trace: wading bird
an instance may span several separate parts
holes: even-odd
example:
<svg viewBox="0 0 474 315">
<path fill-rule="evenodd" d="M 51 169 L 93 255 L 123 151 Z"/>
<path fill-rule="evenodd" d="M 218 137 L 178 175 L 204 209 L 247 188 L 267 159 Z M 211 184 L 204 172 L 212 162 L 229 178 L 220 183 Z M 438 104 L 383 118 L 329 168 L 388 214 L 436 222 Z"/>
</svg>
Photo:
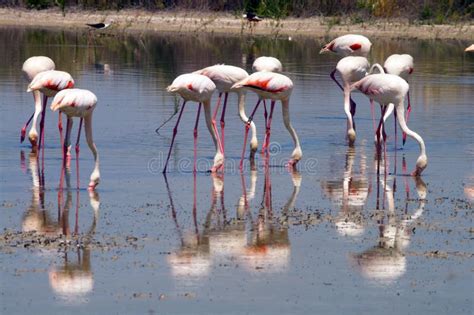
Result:
<svg viewBox="0 0 474 315">
<path fill-rule="evenodd" d="M 361 35 L 351 34 L 340 36 L 323 46 L 319 53 L 321 54 L 329 52 L 333 52 L 342 57 L 353 56 L 367 57 L 370 51 L 372 45 L 369 39 Z M 349 94 L 351 121 L 353 125 L 353 118 L 355 114 L 356 108 L 356 103 L 351 99 Z M 337 68 L 332 71 L 330 75 L 331 79 L 335 82 L 342 91 L 344 91 L 344 87 L 339 83 L 335 77 L 335 75 Z M 348 136 L 350 131 L 348 130 Z M 349 141 L 351 138 L 349 135 Z M 355 140 L 355 133 L 354 138 Z"/>
<path fill-rule="evenodd" d="M 262 100 L 269 99 L 271 100 L 271 106 L 266 129 L 265 142 L 264 140 L 263 148 L 267 148 L 270 140 L 270 134 L 273 112 L 276 101 L 280 100 L 282 104 L 283 121 L 293 140 L 295 145 L 291 158 L 287 165 L 290 167 L 295 167 L 297 162 L 302 158 L 302 152 L 299 140 L 296 132 L 290 122 L 289 105 L 289 101 L 293 86 L 293 82 L 287 77 L 279 73 L 267 72 L 255 72 L 245 79 L 235 84 L 232 88 L 246 88 L 258 94 L 259 100 L 250 116 L 245 129 L 244 145 L 240 163 L 240 167 L 242 170 L 248 132 L 250 124 L 257 109 Z"/>
<path fill-rule="evenodd" d="M 43 112 L 42 119 L 40 122 L 40 135 L 41 133 L 41 129 L 44 125 L 44 117 L 45 111 L 44 111 L 46 104 L 42 104 L 42 94 L 39 90 L 33 92 L 33 96 L 35 105 L 35 111 L 28 120 L 25 124 L 21 131 L 21 136 L 20 140 L 21 144 L 24 141 L 26 133 L 26 129 L 31 121 L 33 120 L 31 128 L 28 135 L 29 140 L 33 147 L 37 146 L 38 135 L 36 127 L 37 123 L 38 116 Z M 49 57 L 41 56 L 35 56 L 29 58 L 23 63 L 22 70 L 26 79 L 31 82 L 38 73 L 49 70 L 55 70 L 55 63 Z"/>
<path fill-rule="evenodd" d="M 168 163 L 177 132 L 179 123 L 183 113 L 185 106 L 188 101 L 193 101 L 199 103 L 194 130 L 194 171 L 196 171 L 197 142 L 198 130 L 198 125 L 201 108 L 203 104 L 206 123 L 215 145 L 216 149 L 216 153 L 214 159 L 214 164 L 211 170 L 213 173 L 223 167 L 224 157 L 223 152 L 223 148 L 217 133 L 213 130 L 212 123 L 210 101 L 213 93 L 217 86 L 206 76 L 193 73 L 179 75 L 168 88 L 167 86 L 167 91 L 171 93 L 178 93 L 183 99 L 183 103 L 175 126 L 173 130 L 173 135 L 163 173 L 165 173 L 167 168 Z"/>
<path fill-rule="evenodd" d="M 368 97 L 379 103 L 382 107 L 382 115 L 377 132 L 378 136 L 383 123 L 383 118 L 386 108 L 390 104 L 394 104 L 397 115 L 397 119 L 402 130 L 409 136 L 415 139 L 418 143 L 420 147 L 420 154 L 416 163 L 416 170 L 410 175 L 419 176 L 426 167 L 427 165 L 427 158 L 425 146 L 423 139 L 415 132 L 409 129 L 405 121 L 404 110 L 404 99 L 409 89 L 408 83 L 399 76 L 388 74 L 373 74 L 365 77 L 351 86 L 351 90 L 357 89 L 359 90 Z M 377 140 L 380 144 L 380 139 Z"/>
<path fill-rule="evenodd" d="M 246 18 L 248 22 L 259 22 L 263 20 L 263 18 L 259 17 L 259 16 L 252 12 L 248 12 L 244 14 L 243 13 L 243 18 Z"/>
<path fill-rule="evenodd" d="M 276 58 L 274 57 L 262 56 L 254 60 L 252 67 L 253 71 L 258 72 L 262 71 L 275 72 L 281 72 L 282 70 L 282 63 Z"/>
<path fill-rule="evenodd" d="M 387 58 L 384 64 L 384 68 L 386 73 L 400 76 L 402 78 L 407 82 L 412 73 L 413 73 L 414 67 L 413 57 L 407 54 L 393 54 Z M 408 90 L 407 95 L 408 105 L 406 115 L 406 122 L 408 122 L 411 110 L 410 94 Z M 387 119 L 393 110 L 393 106 L 387 110 Z M 403 133 L 403 146 L 406 141 L 406 133 Z M 396 126 L 395 124 L 395 138 L 396 136 Z"/>
<path fill-rule="evenodd" d="M 111 23 L 86 23 L 86 25 L 92 28 L 97 29 L 105 29 L 109 27 L 111 25 L 113 21 L 109 22 Z"/>
<path fill-rule="evenodd" d="M 66 72 L 54 70 L 49 70 L 38 73 L 33 79 L 29 85 L 27 92 L 32 92 L 39 91 L 44 94 L 43 101 L 43 105 L 42 118 L 40 124 L 40 140 L 38 146 L 39 150 L 44 144 L 44 119 L 46 106 L 47 102 L 47 98 L 55 96 L 58 92 L 65 89 L 69 89 L 74 87 L 74 81 L 70 74 Z M 61 117 L 59 113 L 59 121 L 58 125 L 61 133 L 62 127 Z"/>
<path fill-rule="evenodd" d="M 221 136 L 220 138 L 223 151 L 225 148 L 225 134 L 224 130 L 225 126 L 225 117 L 228 95 L 228 94 L 233 92 L 237 94 L 238 98 L 238 110 L 240 119 L 247 124 L 248 118 L 245 112 L 245 101 L 246 91 L 242 89 L 233 89 L 232 86 L 236 83 L 248 77 L 248 73 L 243 69 L 238 67 L 227 65 L 215 65 L 194 72 L 194 73 L 206 76 L 212 80 L 216 86 L 217 90 L 219 91 L 219 95 L 212 119 L 212 124 L 215 134 L 218 135 L 218 132 L 216 124 L 216 118 L 221 102 L 222 94 L 224 94 L 224 102 L 220 120 L 221 132 Z M 256 128 L 254 122 L 251 122 L 252 136 L 250 143 L 251 156 L 257 150 L 258 144 Z"/>
<path fill-rule="evenodd" d="M 64 163 L 66 163 L 68 149 L 70 145 L 70 139 L 73 122 L 72 117 L 79 117 L 80 119 L 75 150 L 76 150 L 76 161 L 79 161 L 79 146 L 82 123 L 84 119 L 85 134 L 88 145 L 94 157 L 95 162 L 95 166 L 90 177 L 89 190 L 94 190 L 99 183 L 100 179 L 99 162 L 99 155 L 95 144 L 93 140 L 92 127 L 92 117 L 97 101 L 97 97 L 91 91 L 80 89 L 66 89 L 57 93 L 53 100 L 51 107 L 52 112 L 58 110 L 67 116 L 67 125 L 64 144 L 64 151 L 63 155 Z"/>
</svg>

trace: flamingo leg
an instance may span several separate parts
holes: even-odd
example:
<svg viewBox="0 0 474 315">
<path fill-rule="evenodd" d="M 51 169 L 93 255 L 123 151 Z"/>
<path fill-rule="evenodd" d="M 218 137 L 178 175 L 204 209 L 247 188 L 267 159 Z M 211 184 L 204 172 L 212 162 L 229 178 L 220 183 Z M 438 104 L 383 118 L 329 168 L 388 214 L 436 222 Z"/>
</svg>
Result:
<svg viewBox="0 0 474 315">
<path fill-rule="evenodd" d="M 398 112 L 394 111 L 394 123 L 395 137 L 394 142 L 395 152 L 397 149 L 397 113 Z"/>
<path fill-rule="evenodd" d="M 260 97 L 252 112 L 245 126 L 244 144 L 241 157 L 239 169 L 240 168 L 241 171 L 243 168 L 243 161 L 244 159 L 247 142 L 248 135 L 250 127 L 251 122 L 253 121 L 253 117 L 260 104 L 262 100 Z"/>
<path fill-rule="evenodd" d="M 68 117 L 67 120 L 66 132 L 63 147 L 63 164 L 66 168 L 70 166 L 66 165 L 68 164 L 68 149 L 70 145 L 70 139 L 71 131 L 73 123 L 72 118 Z"/>
<path fill-rule="evenodd" d="M 266 104 L 266 100 L 263 100 L 264 112 L 265 127 L 267 126 L 268 122 L 268 114 Z M 261 154 L 263 155 L 266 150 L 266 148 L 267 144 L 265 140 L 266 140 L 266 136 L 264 136 L 264 141 L 262 145 L 262 147 Z"/>
<path fill-rule="evenodd" d="M 80 182 L 79 177 L 79 157 L 80 147 L 79 149 L 81 131 L 83 122 L 83 118 L 81 117 L 80 119 L 78 131 L 77 138 L 75 146 L 76 158 L 76 167 L 77 185 L 77 189 L 79 189 Z"/>
<path fill-rule="evenodd" d="M 376 132 L 375 119 L 375 111 L 374 107 L 375 107 L 373 99 L 370 99 L 370 105 L 371 109 L 372 121 L 373 125 L 374 133 Z"/>
<path fill-rule="evenodd" d="M 26 129 L 32 120 L 34 116 L 34 112 L 22 128 L 21 131 L 20 142 L 21 144 L 24 140 L 26 135 Z"/>
<path fill-rule="evenodd" d="M 45 94 L 43 97 L 42 111 L 41 115 L 40 128 L 40 136 L 38 150 L 41 150 L 41 147 L 44 147 L 44 128 L 45 118 L 47 99 L 48 98 Z"/>
<path fill-rule="evenodd" d="M 331 73 L 330 75 L 331 79 L 335 82 L 342 91 L 344 91 L 344 89 L 342 85 L 338 82 L 335 76 L 337 69 L 334 69 Z M 356 104 L 350 96 L 350 111 L 352 116 L 356 115 L 355 114 L 356 108 Z M 355 127 L 354 128 L 355 130 Z"/>
<path fill-rule="evenodd" d="M 197 146 L 198 132 L 198 128 L 199 120 L 202 104 L 203 103 L 199 103 L 198 111 L 197 112 L 193 135 L 194 135 L 194 161 L 193 172 L 196 173 L 197 167 Z"/>
<path fill-rule="evenodd" d="M 265 149 L 266 150 L 261 152 L 263 153 L 266 151 L 267 155 L 269 153 L 268 150 L 268 149 L 270 141 L 271 129 L 272 118 L 275 105 L 275 101 L 273 99 L 271 102 L 270 112 L 267 125 L 266 126 L 266 131 L 265 138 L 263 146 Z"/>
<path fill-rule="evenodd" d="M 222 151 L 224 154 L 225 144 L 225 134 L 224 130 L 225 126 L 225 118 L 226 108 L 228 97 L 228 92 L 225 92 L 224 99 L 223 109 L 222 110 L 220 122 L 221 130 L 221 139 Z"/>
<path fill-rule="evenodd" d="M 167 157 L 163 171 L 163 173 L 166 173 L 167 166 L 169 161 L 173 145 L 174 145 L 175 138 L 177 134 L 178 130 L 178 126 L 184 110 L 186 103 L 186 101 L 184 101 L 180 112 L 175 126 L 173 130 L 173 134 L 172 139 Z"/>
<path fill-rule="evenodd" d="M 61 142 L 61 148 L 63 145 L 63 140 L 62 133 L 63 129 L 62 120 L 62 116 L 60 111 L 58 111 L 58 125 L 59 135 Z"/>
<path fill-rule="evenodd" d="M 410 95 L 408 90 L 407 95 L 408 103 L 406 117 L 406 123 L 408 123 L 410 114 L 411 112 L 411 108 Z M 403 144 L 404 147 L 406 141 L 407 135 L 404 131 L 402 134 Z"/>
</svg>

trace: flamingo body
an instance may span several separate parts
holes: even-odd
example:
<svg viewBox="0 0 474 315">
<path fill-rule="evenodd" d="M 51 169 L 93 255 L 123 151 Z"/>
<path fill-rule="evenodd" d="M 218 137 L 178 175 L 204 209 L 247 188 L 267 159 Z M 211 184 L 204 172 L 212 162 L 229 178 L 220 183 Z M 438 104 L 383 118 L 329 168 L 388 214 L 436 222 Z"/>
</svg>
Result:
<svg viewBox="0 0 474 315">
<path fill-rule="evenodd" d="M 27 91 L 28 92 L 39 90 L 47 96 L 50 97 L 54 96 L 59 91 L 65 89 L 74 88 L 74 81 L 72 77 L 69 73 L 63 71 L 51 70 L 47 70 L 49 71 L 44 71 L 37 74 L 29 85 Z"/>
<path fill-rule="evenodd" d="M 391 74 L 397 75 L 401 77 L 406 80 L 407 80 L 412 73 L 414 69 L 414 64 L 413 57 L 407 54 L 393 54 L 386 59 L 384 66 L 386 73 Z"/>
<path fill-rule="evenodd" d="M 235 84 L 233 88 L 247 88 L 258 94 L 262 99 L 280 100 L 287 99 L 290 97 L 293 87 L 293 82 L 287 77 L 283 75 L 278 73 L 262 71 L 263 72 L 255 72 L 245 79 Z"/>
<path fill-rule="evenodd" d="M 367 58 L 359 56 L 348 56 L 341 59 L 337 64 L 336 68 L 342 78 L 345 85 L 349 85 L 352 83 L 356 82 L 365 77 L 367 73 L 370 66 Z"/>
<path fill-rule="evenodd" d="M 252 66 L 253 71 L 258 72 L 262 71 L 275 72 L 281 72 L 282 70 L 282 65 L 280 61 L 277 58 L 273 57 L 262 56 L 257 58 L 254 62 Z"/>
<path fill-rule="evenodd" d="M 361 56 L 365 57 L 369 54 L 372 44 L 368 38 L 364 36 L 360 35 L 352 34 L 349 34 L 338 37 L 325 45 L 323 47 L 319 53 L 332 52 L 344 57 L 349 56 Z"/>
<path fill-rule="evenodd" d="M 208 77 L 198 74 L 190 73 L 188 74 L 184 74 L 179 76 L 173 81 L 171 85 L 167 87 L 167 91 L 171 93 L 177 93 L 184 99 L 188 101 L 194 101 L 200 103 L 210 99 L 212 95 L 216 88 L 216 85 Z"/>
<path fill-rule="evenodd" d="M 244 69 L 237 67 L 229 65 L 215 65 L 193 72 L 197 74 L 203 75 L 211 79 L 214 83 L 218 91 L 223 92 L 237 92 L 237 90 L 231 88 L 234 84 L 248 77 L 248 73 Z"/>
<path fill-rule="evenodd" d="M 55 64 L 53 60 L 48 57 L 44 56 L 34 56 L 29 58 L 23 63 L 22 70 L 24 74 L 26 79 L 31 82 L 36 75 L 41 72 L 49 70 L 54 70 L 55 68 Z"/>
</svg>

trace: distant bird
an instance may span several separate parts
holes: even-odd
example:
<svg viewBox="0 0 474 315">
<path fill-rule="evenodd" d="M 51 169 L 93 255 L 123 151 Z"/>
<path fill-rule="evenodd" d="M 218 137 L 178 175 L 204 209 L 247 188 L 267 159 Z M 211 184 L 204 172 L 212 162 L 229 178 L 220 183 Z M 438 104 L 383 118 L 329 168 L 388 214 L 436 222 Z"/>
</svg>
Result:
<svg viewBox="0 0 474 315">
<path fill-rule="evenodd" d="M 34 91 L 33 95 L 35 106 L 35 111 L 28 120 L 25 124 L 21 130 L 21 135 L 20 140 L 21 144 L 24 141 L 26 133 L 26 129 L 31 121 L 33 121 L 31 128 L 28 135 L 29 140 L 33 147 L 37 146 L 38 135 L 36 127 L 37 123 L 38 116 L 43 112 L 42 119 L 40 123 L 40 127 L 43 128 L 44 124 L 44 117 L 45 111 L 44 111 L 46 104 L 42 104 L 42 93 L 39 91 Z M 55 64 L 51 58 L 44 56 L 35 56 L 29 58 L 23 63 L 22 70 L 28 82 L 31 82 L 38 73 L 49 70 L 55 70 Z M 41 135 L 41 129 L 40 132 Z"/>
<path fill-rule="evenodd" d="M 351 86 L 351 90 L 356 89 L 360 90 L 363 94 L 379 103 L 382 107 L 382 117 L 387 105 L 391 103 L 395 105 L 395 109 L 397 113 L 397 119 L 402 130 L 409 136 L 416 140 L 420 147 L 420 154 L 416 163 L 416 168 L 412 175 L 418 177 L 427 166 L 427 158 L 425 145 L 423 139 L 415 132 L 409 129 L 406 123 L 404 114 L 405 110 L 404 105 L 404 99 L 409 89 L 409 86 L 407 82 L 398 76 L 390 74 L 373 74 L 365 77 Z M 383 121 L 381 120 L 378 130 L 380 129 Z"/>
<path fill-rule="evenodd" d="M 74 81 L 72 77 L 69 73 L 62 71 L 52 70 L 49 70 L 38 73 L 31 82 L 28 87 L 27 92 L 31 92 L 38 91 L 44 94 L 43 100 L 43 104 L 42 119 L 40 125 L 40 140 L 38 146 L 39 150 L 44 144 L 44 122 L 45 110 L 47 102 L 47 98 L 55 96 L 58 92 L 65 89 L 69 89 L 74 87 Z M 62 129 L 61 116 L 59 114 L 59 126 L 60 132 Z"/>
<path fill-rule="evenodd" d="M 302 152 L 299 140 L 296 132 L 290 122 L 289 105 L 289 101 L 293 86 L 293 82 L 287 77 L 279 73 L 267 72 L 255 72 L 245 79 L 233 85 L 233 88 L 246 88 L 258 94 L 259 99 L 249 118 L 249 120 L 246 126 L 243 151 L 240 163 L 241 170 L 243 166 L 243 160 L 245 153 L 245 149 L 249 127 L 255 113 L 262 100 L 267 99 L 271 99 L 271 107 L 267 125 L 266 126 L 266 135 L 263 147 L 267 149 L 270 139 L 270 135 L 271 125 L 274 107 L 277 100 L 280 100 L 282 104 L 283 121 L 293 140 L 295 145 L 295 148 L 292 154 L 291 159 L 288 163 L 288 167 L 295 167 L 297 162 L 302 158 Z"/>
<path fill-rule="evenodd" d="M 247 19 L 249 23 L 250 22 L 259 22 L 263 20 L 263 18 L 256 15 L 256 14 L 252 12 L 248 12 L 244 14 L 243 13 L 243 18 Z"/>
<path fill-rule="evenodd" d="M 253 71 L 257 72 L 262 71 L 277 72 L 281 72 L 282 70 L 282 65 L 280 61 L 277 58 L 273 57 L 261 56 L 254 60 L 252 67 Z"/>
<path fill-rule="evenodd" d="M 89 190 L 94 190 L 99 183 L 100 179 L 99 162 L 99 155 L 95 144 L 93 140 L 92 127 L 92 115 L 97 103 L 97 96 L 88 90 L 80 89 L 66 89 L 57 93 L 53 100 L 51 107 L 52 111 L 59 111 L 63 113 L 67 116 L 67 126 L 63 151 L 64 149 L 63 159 L 66 160 L 67 151 L 71 143 L 70 139 L 73 122 L 72 117 L 79 117 L 80 119 L 75 150 L 76 150 L 76 160 L 79 161 L 79 146 L 82 123 L 84 119 L 85 134 L 88 145 L 94 157 L 95 162 L 95 166 L 90 177 Z"/>
<path fill-rule="evenodd" d="M 369 39 L 361 35 L 351 34 L 340 36 L 323 46 L 319 53 L 321 54 L 329 52 L 333 52 L 340 56 L 344 57 L 351 56 L 356 56 L 367 57 L 370 51 L 372 44 Z M 352 117 L 352 121 L 356 110 L 356 104 L 350 97 L 350 110 Z M 338 85 L 340 89 L 344 91 L 343 86 L 337 81 L 335 77 L 336 69 L 331 72 L 330 76 L 334 82 Z"/>
<path fill-rule="evenodd" d="M 223 167 L 224 157 L 223 152 L 223 148 L 218 135 L 214 130 L 212 124 L 210 101 L 213 93 L 217 86 L 206 76 L 193 73 L 179 75 L 167 89 L 168 92 L 179 94 L 183 99 L 183 103 L 175 126 L 173 130 L 173 134 L 168 154 L 163 173 L 165 173 L 167 168 L 168 163 L 177 132 L 179 123 L 181 119 L 185 106 L 188 101 L 193 101 L 199 103 L 194 130 L 194 171 L 196 171 L 197 140 L 198 132 L 198 125 L 201 109 L 201 105 L 204 105 L 205 120 L 209 131 L 213 139 L 216 149 L 216 153 L 214 159 L 214 164 L 211 171 L 215 172 Z"/>
<path fill-rule="evenodd" d="M 86 23 L 86 25 L 92 28 L 97 29 L 105 29 L 109 27 L 113 22 L 112 20 L 110 23 L 91 23 L 93 24 Z"/>
<path fill-rule="evenodd" d="M 216 86 L 217 90 L 219 91 L 219 95 L 212 119 L 212 125 L 217 136 L 218 133 L 216 122 L 216 117 L 220 106 L 222 94 L 224 94 L 224 102 L 220 120 L 222 149 L 225 150 L 225 134 L 224 130 L 225 126 L 225 117 L 228 94 L 232 92 L 238 94 L 238 110 L 240 119 L 247 124 L 248 118 L 245 112 L 245 99 L 246 91 L 242 89 L 233 89 L 232 86 L 236 83 L 248 77 L 249 75 L 244 69 L 229 65 L 214 65 L 194 72 L 194 73 L 206 76 L 212 80 Z M 251 122 L 252 136 L 250 147 L 252 154 L 257 150 L 258 144 L 256 128 L 254 122 Z"/>
<path fill-rule="evenodd" d="M 397 75 L 404 79 L 407 83 L 409 78 L 414 70 L 414 65 L 413 56 L 406 54 L 393 54 L 387 58 L 384 64 L 385 73 Z M 409 90 L 407 94 L 408 103 L 406 115 L 406 121 L 408 122 L 411 110 L 411 106 Z M 406 141 L 406 133 L 403 133 L 402 137 L 403 141 L 403 146 Z M 393 110 L 393 106 L 388 113 L 389 115 Z M 396 128 L 395 130 L 395 138 L 396 136 Z"/>
<path fill-rule="evenodd" d="M 465 52 L 474 52 L 474 44 L 471 44 L 470 46 L 465 49 Z"/>
</svg>

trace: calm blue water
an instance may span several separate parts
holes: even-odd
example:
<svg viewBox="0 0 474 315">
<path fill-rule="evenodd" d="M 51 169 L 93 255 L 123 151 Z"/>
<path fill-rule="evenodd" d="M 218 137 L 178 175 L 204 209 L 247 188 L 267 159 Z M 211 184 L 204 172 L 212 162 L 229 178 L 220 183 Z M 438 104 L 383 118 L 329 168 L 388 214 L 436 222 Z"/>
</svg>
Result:
<svg viewBox="0 0 474 315">
<path fill-rule="evenodd" d="M 10 231 L 36 230 L 43 234 L 77 233 L 101 244 L 58 249 L 16 246 L 1 240 L 1 311 L 6 314 L 25 313 L 33 309 L 39 314 L 92 313 L 201 313 L 205 314 L 278 313 L 413 313 L 468 314 L 472 312 L 472 202 L 474 188 L 472 107 L 474 76 L 474 56 L 463 53 L 465 43 L 454 41 L 374 41 L 371 61 L 382 62 L 390 53 L 410 53 L 416 62 L 411 88 L 413 110 L 409 125 L 425 139 L 430 164 L 419 181 L 403 175 L 403 158 L 412 171 L 419 147 L 411 138 L 402 150 L 400 134 L 396 151 L 393 140 L 393 119 L 389 119 L 386 163 L 382 162 L 382 175 L 378 177 L 370 109 L 365 95 L 353 95 L 358 107 L 356 118 L 358 137 L 354 149 L 345 143 L 345 118 L 342 107 L 343 95 L 328 77 L 338 57 L 317 55 L 323 40 L 312 39 L 276 40 L 256 38 L 141 35 L 137 37 L 105 36 L 0 28 L 1 41 L 9 48 L 0 50 L 0 173 L 0 228 Z M 153 130 L 174 112 L 175 99 L 165 89 L 177 75 L 217 63 L 234 64 L 250 71 L 254 57 L 270 54 L 280 59 L 295 86 L 291 100 L 291 118 L 301 140 L 304 156 L 297 173 L 289 173 L 283 166 L 292 152 L 292 142 L 281 121 L 281 113 L 277 104 L 272 129 L 271 167 L 266 171 L 259 154 L 257 171 L 244 170 L 242 177 L 237 168 L 243 141 L 243 128 L 237 116 L 236 95 L 229 97 L 226 121 L 227 170 L 222 177 L 200 171 L 194 179 L 191 171 L 195 106 L 190 104 L 183 115 L 166 182 L 160 171 L 170 142 L 174 120 L 157 135 Z M 100 99 L 94 114 L 94 137 L 100 153 L 102 180 L 94 196 L 85 189 L 94 162 L 84 140 L 81 144 L 80 173 L 81 190 L 76 190 L 76 169 L 73 157 L 69 189 L 59 190 L 62 162 L 56 115 L 47 110 L 44 190 L 36 187 L 38 162 L 27 143 L 19 144 L 19 130 L 33 110 L 32 96 L 25 92 L 27 84 L 20 73 L 23 60 L 34 55 L 49 55 L 60 69 L 71 73 L 78 87 L 89 89 Z M 199 128 L 199 163 L 204 170 L 213 158 L 213 146 L 203 120 Z M 263 116 L 260 111 L 255 118 L 262 143 Z M 249 93 L 247 111 L 258 99 Z"/>
</svg>

